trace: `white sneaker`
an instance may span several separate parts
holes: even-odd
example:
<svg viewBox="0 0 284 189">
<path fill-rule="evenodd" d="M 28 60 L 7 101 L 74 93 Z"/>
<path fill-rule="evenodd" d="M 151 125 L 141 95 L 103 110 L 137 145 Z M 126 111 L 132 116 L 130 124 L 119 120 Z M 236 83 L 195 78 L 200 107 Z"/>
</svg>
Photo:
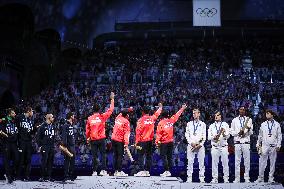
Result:
<svg viewBox="0 0 284 189">
<path fill-rule="evenodd" d="M 210 183 L 218 183 L 218 178 L 213 178 Z"/>
<path fill-rule="evenodd" d="M 129 175 L 127 174 L 122 171 L 120 173 L 119 171 L 119 176 L 126 177 Z"/>
<path fill-rule="evenodd" d="M 255 181 L 253 182 L 258 183 L 263 183 L 264 181 L 264 179 L 260 177 L 257 177 L 259 178 Z"/>
<path fill-rule="evenodd" d="M 240 183 L 240 178 L 238 177 L 237 176 L 233 182 L 234 183 Z"/>
<path fill-rule="evenodd" d="M 202 176 L 200 176 L 199 179 L 200 179 L 200 183 L 205 183 L 205 178 Z M 218 181 L 217 180 L 217 182 L 218 182 Z"/>
<path fill-rule="evenodd" d="M 150 171 L 145 171 L 145 175 L 148 177 L 150 177 L 151 176 L 149 172 Z"/>
<path fill-rule="evenodd" d="M 146 176 L 146 171 L 140 171 L 136 174 L 133 175 L 137 177 L 142 177 Z"/>
<path fill-rule="evenodd" d="M 244 177 L 245 183 L 250 183 L 250 178 L 248 177 Z"/>
<path fill-rule="evenodd" d="M 102 170 L 99 175 L 102 176 L 108 176 L 110 175 L 106 172 L 108 171 Z"/>
<path fill-rule="evenodd" d="M 97 172 L 95 170 L 92 175 L 93 176 L 97 176 Z"/>
<path fill-rule="evenodd" d="M 165 173 L 160 174 L 161 177 L 170 177 L 171 175 L 172 174 L 168 171 L 163 172 Z"/>
<path fill-rule="evenodd" d="M 119 172 L 117 171 L 115 171 L 114 176 L 119 176 Z"/>
<path fill-rule="evenodd" d="M 273 177 L 269 177 L 268 182 L 269 183 L 275 183 L 274 178 Z"/>
<path fill-rule="evenodd" d="M 185 182 L 189 183 L 192 183 L 192 177 L 187 177 L 187 181 Z"/>
<path fill-rule="evenodd" d="M 224 183 L 229 183 L 229 178 L 228 177 L 224 177 Z"/>
</svg>

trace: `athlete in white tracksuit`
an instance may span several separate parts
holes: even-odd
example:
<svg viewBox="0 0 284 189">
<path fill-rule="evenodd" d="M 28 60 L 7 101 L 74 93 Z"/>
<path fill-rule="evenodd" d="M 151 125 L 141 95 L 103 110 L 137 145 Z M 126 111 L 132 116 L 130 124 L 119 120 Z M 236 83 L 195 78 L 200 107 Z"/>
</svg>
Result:
<svg viewBox="0 0 284 189">
<path fill-rule="evenodd" d="M 266 114 L 267 121 L 263 122 L 260 127 L 258 139 L 257 143 L 257 147 L 260 151 L 259 166 L 259 176 L 256 182 L 264 182 L 264 172 L 267 165 L 268 156 L 270 160 L 270 167 L 269 178 L 268 182 L 274 182 L 275 163 L 276 161 L 277 155 L 277 151 L 279 151 L 281 146 L 282 137 L 281 128 L 279 123 L 273 119 L 274 112 L 272 110 L 268 110 L 267 109 Z"/>
<path fill-rule="evenodd" d="M 195 155 L 197 155 L 200 170 L 199 172 L 199 176 L 200 182 L 204 183 L 204 175 L 205 169 L 204 164 L 205 152 L 204 143 L 206 139 L 206 124 L 203 122 L 199 120 L 200 116 L 200 111 L 197 109 L 193 109 L 193 116 L 194 120 L 187 123 L 185 135 L 186 138 L 188 143 L 187 150 L 187 160 L 188 158 L 187 173 L 188 177 L 187 182 L 192 182 L 193 165 L 194 161 Z"/>
<path fill-rule="evenodd" d="M 244 176 L 245 182 L 250 182 L 249 172 L 250 170 L 250 137 L 253 133 L 253 128 L 252 119 L 246 116 L 245 115 L 245 108 L 240 106 L 239 111 L 239 116 L 233 119 L 231 125 L 230 131 L 232 136 L 234 137 L 235 149 L 235 179 L 234 183 L 239 183 L 240 181 L 240 171 L 241 155 L 243 155 L 244 161 L 245 171 Z M 243 127 L 244 129 L 246 124 L 247 128 L 243 130 Z"/>
<path fill-rule="evenodd" d="M 224 178 L 224 182 L 227 183 L 229 182 L 229 178 L 228 151 L 228 146 L 227 139 L 228 139 L 230 135 L 229 130 L 229 126 L 226 122 L 222 122 L 221 112 L 219 111 L 215 113 L 215 122 L 209 126 L 208 133 L 208 140 L 211 140 L 212 150 L 211 149 L 212 163 L 212 179 L 211 183 L 218 183 L 218 169 L 219 157 L 221 157 L 222 167 L 223 165 Z M 219 134 L 222 133 L 221 135 Z"/>
</svg>

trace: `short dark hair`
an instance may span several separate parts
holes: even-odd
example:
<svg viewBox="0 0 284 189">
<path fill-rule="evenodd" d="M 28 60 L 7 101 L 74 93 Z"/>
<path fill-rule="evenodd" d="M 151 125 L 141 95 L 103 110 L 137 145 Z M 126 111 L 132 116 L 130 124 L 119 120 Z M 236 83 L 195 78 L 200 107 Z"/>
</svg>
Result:
<svg viewBox="0 0 284 189">
<path fill-rule="evenodd" d="M 74 114 L 73 112 L 68 112 L 66 116 L 66 118 L 67 120 L 71 118 Z"/>
<path fill-rule="evenodd" d="M 161 114 L 161 117 L 164 118 L 169 118 L 170 116 L 170 112 L 167 110 L 163 110 Z"/>
<path fill-rule="evenodd" d="M 101 108 L 101 107 L 98 103 L 94 103 L 93 107 L 92 108 L 93 112 L 99 112 Z"/>
<path fill-rule="evenodd" d="M 200 112 L 199 108 L 193 108 L 192 112 L 193 111 L 198 111 L 200 114 Z"/>
<path fill-rule="evenodd" d="M 216 110 L 214 113 L 214 115 L 218 113 L 222 116 L 222 112 L 220 110 Z"/>
<path fill-rule="evenodd" d="M 151 109 L 149 106 L 145 105 L 142 109 L 142 110 L 144 114 L 149 114 Z"/>
<path fill-rule="evenodd" d="M 269 113 L 273 115 L 274 116 L 275 116 L 275 112 L 273 110 L 269 109 L 268 108 L 265 112 L 265 113 Z"/>
<path fill-rule="evenodd" d="M 26 106 L 28 107 L 25 107 L 24 111 L 26 112 L 24 113 L 31 112 L 33 110 L 30 106 Z"/>
<path fill-rule="evenodd" d="M 129 113 L 127 109 L 123 109 L 125 110 L 121 110 L 123 111 L 121 112 L 123 117 L 127 117 L 127 116 Z"/>
</svg>

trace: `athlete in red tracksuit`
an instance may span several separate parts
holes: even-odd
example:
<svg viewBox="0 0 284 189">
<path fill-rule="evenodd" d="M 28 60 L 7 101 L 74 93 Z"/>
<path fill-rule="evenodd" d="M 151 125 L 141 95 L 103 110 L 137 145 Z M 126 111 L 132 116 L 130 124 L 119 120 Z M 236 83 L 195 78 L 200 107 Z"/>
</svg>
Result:
<svg viewBox="0 0 284 189">
<path fill-rule="evenodd" d="M 105 124 L 106 120 L 110 117 L 114 109 L 114 93 L 112 92 L 110 96 L 111 101 L 110 108 L 104 113 L 99 113 L 100 109 L 100 108 L 99 104 L 95 104 L 93 107 L 94 114 L 88 118 L 86 125 L 86 134 L 87 142 L 90 142 L 91 146 L 91 150 L 93 157 L 93 176 L 97 175 L 98 162 L 97 161 L 98 156 L 97 154 L 98 150 L 101 154 L 102 158 L 102 170 L 100 173 L 100 175 L 104 176 L 108 175 L 106 171 L 105 172 L 106 166 L 106 146 L 105 137 L 106 139 L 105 130 Z"/>
<path fill-rule="evenodd" d="M 156 133 L 156 140 L 155 142 L 158 148 L 160 145 L 160 154 L 163 161 L 165 172 L 159 176 L 171 176 L 171 173 L 168 171 L 171 169 L 172 165 L 172 159 L 174 134 L 174 130 L 173 126 L 183 112 L 186 108 L 187 106 L 184 104 L 182 107 L 176 114 L 169 118 L 169 116 L 168 112 L 163 112 L 162 115 L 163 119 L 158 123 L 158 127 Z"/>
<path fill-rule="evenodd" d="M 152 153 L 152 144 L 154 137 L 154 125 L 157 119 L 161 113 L 162 111 L 162 105 L 163 104 L 159 103 L 159 107 L 157 111 L 153 115 L 149 115 L 150 111 L 150 107 L 148 106 L 143 107 L 142 111 L 144 115 L 137 121 L 136 134 L 135 145 L 141 146 L 143 150 L 138 150 L 138 157 L 139 169 L 141 171 L 134 175 L 137 176 L 150 176 L 149 172 L 151 167 Z M 146 155 L 146 167 L 144 167 L 144 155 Z"/>
<path fill-rule="evenodd" d="M 114 160 L 114 165 L 115 171 L 114 176 L 129 176 L 123 172 L 122 169 L 122 160 L 123 156 L 124 148 L 128 148 L 130 132 L 130 123 L 128 119 L 129 119 L 129 111 L 127 110 L 123 110 L 122 113 L 121 113 L 116 117 L 111 139 L 112 139 L 112 147 L 114 154 L 113 158 Z"/>
</svg>

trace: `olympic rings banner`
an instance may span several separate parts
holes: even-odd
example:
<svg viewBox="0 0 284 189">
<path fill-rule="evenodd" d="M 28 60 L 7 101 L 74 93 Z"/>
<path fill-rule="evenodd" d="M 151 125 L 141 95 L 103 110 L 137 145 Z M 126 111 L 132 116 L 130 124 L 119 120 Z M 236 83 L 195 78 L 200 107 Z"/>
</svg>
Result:
<svg viewBox="0 0 284 189">
<path fill-rule="evenodd" d="M 221 26 L 221 15 L 220 0 L 193 0 L 193 26 Z"/>
</svg>

